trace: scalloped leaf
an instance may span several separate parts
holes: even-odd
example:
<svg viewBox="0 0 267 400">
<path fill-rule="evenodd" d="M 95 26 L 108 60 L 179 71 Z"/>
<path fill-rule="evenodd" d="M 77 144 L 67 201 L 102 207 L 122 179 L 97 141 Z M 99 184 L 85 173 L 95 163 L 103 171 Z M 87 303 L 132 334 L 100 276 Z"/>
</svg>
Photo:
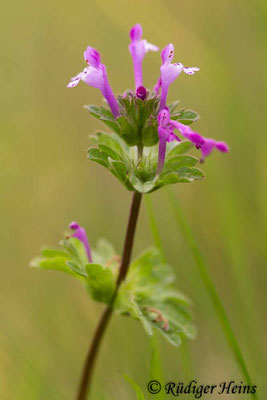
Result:
<svg viewBox="0 0 267 400">
<path fill-rule="evenodd" d="M 98 131 L 91 135 L 90 136 L 93 140 L 93 141 L 99 145 L 103 145 L 108 147 L 118 154 L 119 154 L 122 159 L 128 160 L 129 158 L 128 153 L 129 155 L 129 149 L 123 140 L 117 135 L 112 132 L 109 133 Z"/>
<path fill-rule="evenodd" d="M 92 161 L 96 162 L 101 165 L 109 169 L 109 167 L 108 154 L 99 150 L 98 148 L 89 148 L 88 151 L 88 159 L 90 159 Z"/>
<path fill-rule="evenodd" d="M 109 264 L 116 254 L 114 248 L 110 242 L 103 238 L 102 238 L 97 241 L 96 247 L 92 249 L 92 255 L 93 259 L 97 264 L 101 264 L 104 265 Z"/>
<path fill-rule="evenodd" d="M 120 128 L 117 122 L 110 111 L 104 107 L 103 106 L 99 107 L 94 105 L 85 105 L 84 108 L 88 110 L 91 115 L 98 119 L 102 121 L 108 126 L 115 132 L 118 133 L 120 132 Z"/>
<path fill-rule="evenodd" d="M 122 159 L 119 153 L 118 153 L 110 147 L 106 145 L 102 144 L 98 144 L 100 145 L 98 146 L 101 151 L 102 152 L 106 154 L 106 155 L 114 160 L 122 160 Z"/>
<path fill-rule="evenodd" d="M 131 265 L 126 280 L 121 287 L 115 305 L 118 312 L 123 315 L 131 316 L 141 322 L 147 334 L 152 335 L 154 329 L 158 330 L 171 344 L 178 346 L 181 342 L 181 337 L 184 335 L 192 340 L 196 334 L 196 329 L 192 320 L 192 314 L 190 308 L 191 303 L 189 299 L 175 289 L 174 284 L 175 277 L 171 268 L 163 262 L 162 256 L 159 250 L 153 249 L 149 249 L 140 256 Z"/>
<path fill-rule="evenodd" d="M 128 171 L 126 165 L 122 161 L 110 160 L 110 164 L 111 166 L 110 170 L 121 182 L 126 188 L 127 189 L 131 191 L 133 190 L 133 188 L 129 181 L 128 175 Z"/>
<path fill-rule="evenodd" d="M 190 181 L 197 180 L 201 180 L 205 177 L 203 173 L 200 169 L 194 167 L 194 168 L 183 167 L 178 170 L 178 172 L 181 178 L 186 178 L 190 180 Z"/>
<path fill-rule="evenodd" d="M 130 182 L 135 190 L 143 194 L 151 192 L 155 186 L 155 183 L 157 179 L 156 177 L 154 180 L 151 180 L 144 182 L 139 179 L 133 173 L 129 175 L 129 178 Z"/>
<path fill-rule="evenodd" d="M 189 110 L 182 109 L 178 111 L 178 112 L 171 115 L 171 119 L 176 120 L 184 124 L 185 125 L 189 125 L 197 121 L 200 117 L 198 113 L 192 110 L 188 109 Z"/>
<path fill-rule="evenodd" d="M 193 144 L 189 141 L 185 141 L 181 142 L 173 141 L 167 145 L 166 157 L 166 161 L 167 160 L 172 157 L 178 155 L 183 154 L 190 150 L 193 146 Z"/>
<path fill-rule="evenodd" d="M 68 257 L 56 256 L 52 257 L 47 257 L 49 258 L 41 257 L 36 257 L 31 261 L 30 266 L 33 267 L 37 267 L 43 269 L 48 269 L 55 270 L 67 273 L 68 274 L 73 275 L 73 271 L 72 270 L 67 264 Z"/>
<path fill-rule="evenodd" d="M 87 281 L 88 287 L 92 297 L 94 300 L 106 303 L 109 303 L 113 295 L 116 285 L 115 277 L 110 269 L 104 266 L 97 264 L 91 263 L 86 265 Z"/>
<path fill-rule="evenodd" d="M 178 156 L 174 156 L 166 160 L 165 163 L 163 173 L 166 171 L 167 172 L 174 172 L 178 171 L 181 167 L 193 167 L 199 160 L 195 157 L 188 155 L 176 155 Z"/>
</svg>

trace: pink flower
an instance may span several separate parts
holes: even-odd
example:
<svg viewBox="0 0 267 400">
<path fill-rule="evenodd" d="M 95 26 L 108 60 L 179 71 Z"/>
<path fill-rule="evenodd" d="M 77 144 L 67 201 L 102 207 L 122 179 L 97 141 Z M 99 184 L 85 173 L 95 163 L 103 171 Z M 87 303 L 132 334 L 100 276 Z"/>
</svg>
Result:
<svg viewBox="0 0 267 400">
<path fill-rule="evenodd" d="M 177 121 L 171 121 L 172 126 L 177 129 L 179 130 L 182 135 L 193 143 L 195 144 L 196 148 L 201 150 L 202 154 L 201 162 L 202 161 L 212 152 L 214 148 L 222 152 L 229 152 L 229 148 L 227 144 L 225 142 L 219 141 L 214 140 L 216 139 L 209 138 L 205 138 L 198 133 L 194 131 L 188 126 L 181 123 Z"/>
<path fill-rule="evenodd" d="M 163 50 L 161 54 L 162 59 L 163 63 L 161 67 L 161 76 L 157 84 L 154 89 L 158 95 L 160 88 L 162 88 L 160 107 L 160 111 L 166 106 L 166 102 L 169 88 L 170 84 L 179 76 L 182 71 L 189 75 L 195 74 L 196 71 L 199 71 L 199 68 L 193 67 L 186 67 L 181 63 L 171 63 L 173 59 L 174 53 L 174 48 L 173 44 L 168 44 Z"/>
<path fill-rule="evenodd" d="M 140 24 L 136 24 L 130 31 L 129 35 L 130 35 L 131 42 L 129 46 L 129 50 L 132 56 L 134 69 L 135 83 L 135 89 L 137 90 L 139 86 L 143 86 L 142 69 L 142 64 L 145 54 L 149 51 L 158 51 L 159 49 L 158 47 L 148 42 L 144 39 L 141 38 L 143 33 L 142 28 Z"/>
<path fill-rule="evenodd" d="M 92 258 L 90 246 L 88 240 L 85 229 L 82 227 L 76 222 L 72 222 L 71 224 L 70 222 L 69 228 L 75 231 L 71 236 L 76 238 L 82 242 L 85 248 L 88 258 L 89 262 L 92 263 Z"/>
<path fill-rule="evenodd" d="M 88 46 L 84 53 L 85 60 L 89 66 L 87 67 L 81 72 L 72 78 L 67 86 L 68 87 L 75 87 L 82 80 L 89 85 L 96 88 L 100 90 L 103 95 L 106 99 L 115 118 L 119 116 L 119 108 L 118 103 L 113 93 L 109 83 L 106 70 L 106 66 L 101 63 L 101 57 L 99 52 L 92 47 Z"/>
<path fill-rule="evenodd" d="M 158 125 L 159 143 L 158 162 L 157 169 L 156 173 L 159 174 L 161 171 L 164 165 L 166 152 L 166 146 L 167 142 L 171 142 L 175 140 L 180 142 L 180 140 L 174 133 L 174 128 L 172 125 L 172 120 L 170 119 L 170 115 L 167 107 L 158 113 Z"/>
</svg>

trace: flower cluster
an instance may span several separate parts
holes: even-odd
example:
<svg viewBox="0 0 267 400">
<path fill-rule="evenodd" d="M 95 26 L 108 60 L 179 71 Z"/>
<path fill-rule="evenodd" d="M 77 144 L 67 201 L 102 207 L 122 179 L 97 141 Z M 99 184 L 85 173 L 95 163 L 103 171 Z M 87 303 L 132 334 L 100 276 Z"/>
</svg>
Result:
<svg viewBox="0 0 267 400">
<path fill-rule="evenodd" d="M 158 160 L 157 173 L 160 173 L 164 166 L 167 143 L 175 140 L 180 141 L 174 132 L 176 128 L 181 134 L 181 135 L 194 144 L 196 148 L 201 150 L 202 156 L 200 161 L 203 161 L 212 151 L 215 148 L 222 152 L 228 152 L 229 150 L 226 143 L 209 138 L 206 138 L 195 132 L 188 126 L 176 120 L 171 119 L 169 109 L 166 103 L 170 86 L 182 72 L 188 75 L 194 75 L 200 68 L 192 67 L 186 67 L 181 63 L 173 63 L 174 51 L 174 47 L 171 43 L 166 46 L 161 53 L 162 63 L 160 70 L 160 76 L 151 93 L 143 86 L 143 79 L 142 66 L 143 60 L 147 52 L 152 51 L 159 51 L 158 47 L 142 38 L 143 31 L 140 24 L 136 24 L 130 31 L 130 39 L 129 50 L 132 56 L 135 82 L 135 92 L 130 91 L 126 91 L 125 94 L 116 98 L 110 86 L 107 75 L 106 66 L 101 63 L 101 57 L 98 51 L 89 46 L 84 53 L 84 58 L 88 66 L 80 73 L 71 79 L 67 87 L 75 87 L 82 80 L 89 85 L 99 89 L 109 105 L 115 121 L 119 124 L 124 122 L 125 114 L 123 108 L 129 99 L 132 103 L 134 98 L 143 102 L 155 99 L 153 105 L 157 104 L 156 114 L 151 111 L 148 119 L 142 124 L 151 127 L 156 120 L 157 122 L 157 142 L 159 142 L 158 153 Z M 140 105 L 138 101 L 133 103 L 133 107 L 138 109 L 131 113 L 142 114 Z M 143 127 L 137 122 L 138 130 L 142 133 Z M 125 131 L 130 132 L 130 128 L 124 124 Z M 136 118 L 132 118 L 132 126 L 136 122 Z M 122 103 L 124 98 L 126 102 Z M 133 139 L 132 143 L 136 144 Z M 151 143 L 156 142 L 152 140 Z"/>
</svg>

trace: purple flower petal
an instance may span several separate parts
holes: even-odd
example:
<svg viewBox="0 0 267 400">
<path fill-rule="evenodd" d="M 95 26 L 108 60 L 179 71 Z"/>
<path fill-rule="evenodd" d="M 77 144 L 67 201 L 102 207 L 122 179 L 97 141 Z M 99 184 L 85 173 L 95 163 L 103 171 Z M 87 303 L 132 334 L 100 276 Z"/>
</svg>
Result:
<svg viewBox="0 0 267 400">
<path fill-rule="evenodd" d="M 158 80 L 157 84 L 154 86 L 153 90 L 157 96 L 159 95 L 162 85 L 162 83 L 161 76 Z"/>
<path fill-rule="evenodd" d="M 130 33 L 129 33 L 131 41 L 137 40 L 141 40 L 143 33 L 142 27 L 138 22 L 130 31 Z"/>
<path fill-rule="evenodd" d="M 159 174 L 162 170 L 164 165 L 166 153 L 166 145 L 167 141 L 168 133 L 165 129 L 159 127 L 158 129 L 159 137 L 159 143 L 158 160 L 156 174 Z"/>
<path fill-rule="evenodd" d="M 95 68 L 99 68 L 101 64 L 101 57 L 99 52 L 95 49 L 89 46 L 88 46 L 86 50 L 84 52 L 84 58 L 87 63 Z"/>
<path fill-rule="evenodd" d="M 163 50 L 161 54 L 162 59 L 163 63 L 160 69 L 161 71 L 161 85 L 162 89 L 160 107 L 161 111 L 166 105 L 167 98 L 169 87 L 180 74 L 183 70 L 186 74 L 191 75 L 200 69 L 193 67 L 186 67 L 181 63 L 171 63 L 173 59 L 174 53 L 174 47 L 172 44 L 168 44 Z M 156 86 L 155 89 L 158 90 L 158 86 Z"/>
<path fill-rule="evenodd" d="M 166 152 L 166 144 L 167 142 L 171 142 L 175 140 L 180 142 L 180 140 L 174 133 L 174 127 L 169 123 L 171 122 L 170 118 L 170 114 L 168 109 L 167 107 L 165 108 L 159 112 L 158 117 L 158 128 L 159 140 L 158 163 L 156 172 L 158 175 L 161 171 L 164 165 Z"/>
<path fill-rule="evenodd" d="M 131 42 L 129 46 L 129 50 L 132 56 L 134 69 L 135 82 L 135 86 L 136 90 L 139 86 L 143 86 L 142 68 L 142 64 L 145 54 L 149 51 L 158 51 L 159 49 L 158 47 L 148 42 L 144 38 L 142 41 L 142 28 L 140 24 L 136 24 L 130 31 L 130 36 Z"/>
<path fill-rule="evenodd" d="M 71 236 L 76 238 L 82 242 L 85 248 L 88 258 L 89 262 L 92 263 L 92 258 L 90 246 L 88 241 L 85 229 L 82 227 L 76 222 L 72 222 L 71 224 L 70 222 L 69 228 L 75 231 Z"/>
<path fill-rule="evenodd" d="M 217 148 L 219 151 L 224 152 L 228 152 L 229 150 L 229 148 L 227 144 L 223 142 L 217 142 L 216 140 L 209 138 L 205 139 L 204 138 L 204 143 L 201 147 L 202 157 L 202 161 L 212 152 L 214 148 Z"/>
<path fill-rule="evenodd" d="M 115 118 L 119 117 L 119 106 L 117 101 L 110 86 L 108 79 L 105 65 L 101 63 L 101 57 L 99 52 L 95 49 L 89 46 L 88 46 L 84 53 L 84 59 L 90 65 L 80 73 L 73 78 L 72 77 L 67 87 L 75 87 L 82 80 L 89 85 L 93 87 L 98 88 L 106 99 Z"/>
<path fill-rule="evenodd" d="M 217 142 L 216 145 L 216 147 L 219 151 L 224 152 L 229 152 L 229 149 L 228 145 L 224 142 Z"/>
<path fill-rule="evenodd" d="M 183 70 L 185 73 L 190 75 L 195 74 L 195 72 L 199 71 L 200 69 L 196 67 L 184 67 Z"/>
<path fill-rule="evenodd" d="M 167 107 L 160 111 L 157 118 L 159 127 L 164 127 L 164 128 L 169 124 L 170 120 L 170 114 L 168 109 Z"/>
<path fill-rule="evenodd" d="M 170 64 L 172 62 L 174 54 L 174 47 L 172 43 L 171 43 L 165 47 L 162 51 L 161 56 L 164 65 L 165 64 Z"/>
<path fill-rule="evenodd" d="M 228 146 L 225 142 L 217 141 L 213 139 L 209 138 L 206 138 L 202 136 L 198 133 L 194 131 L 188 126 L 181 123 L 180 122 L 171 120 L 170 124 L 181 132 L 181 134 L 193 143 L 194 143 L 197 149 L 201 149 L 202 155 L 202 161 L 212 152 L 214 148 L 216 148 L 220 151 L 222 152 L 226 152 L 230 151 Z"/>
<path fill-rule="evenodd" d="M 81 78 L 85 83 L 92 87 L 100 89 L 103 93 L 106 83 L 103 74 L 103 70 L 99 68 L 99 69 L 93 68 L 95 67 L 89 66 L 91 67 L 86 68 Z"/>
</svg>

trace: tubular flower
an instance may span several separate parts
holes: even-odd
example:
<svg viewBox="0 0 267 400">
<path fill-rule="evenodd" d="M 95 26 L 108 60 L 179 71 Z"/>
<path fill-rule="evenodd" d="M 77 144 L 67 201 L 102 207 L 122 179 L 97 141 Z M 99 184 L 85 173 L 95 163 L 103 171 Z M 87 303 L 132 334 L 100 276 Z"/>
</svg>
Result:
<svg viewBox="0 0 267 400">
<path fill-rule="evenodd" d="M 158 47 L 152 44 L 147 42 L 147 40 L 141 38 L 143 33 L 142 28 L 140 24 L 136 24 L 130 31 L 129 35 L 131 40 L 131 42 L 129 46 L 129 50 L 132 56 L 133 62 L 135 81 L 135 87 L 136 91 L 140 86 L 143 86 L 142 69 L 142 62 L 146 53 L 149 51 L 158 51 L 159 49 Z"/>
<path fill-rule="evenodd" d="M 225 142 L 219 141 L 214 140 L 216 139 L 209 138 L 205 138 L 196 132 L 193 131 L 190 127 L 183 124 L 177 121 L 172 121 L 172 126 L 177 129 L 179 130 L 182 135 L 193 143 L 195 144 L 196 148 L 201 150 L 202 156 L 201 161 L 203 162 L 204 160 L 213 150 L 215 148 L 222 152 L 226 152 L 230 151 L 228 146 Z"/>
<path fill-rule="evenodd" d="M 88 65 L 84 70 L 72 78 L 66 87 L 76 87 L 81 79 L 86 83 L 91 86 L 99 89 L 107 101 L 114 116 L 116 119 L 119 115 L 119 108 L 118 103 L 113 93 L 109 83 L 106 70 L 106 66 L 101 63 L 101 57 L 99 52 L 92 47 L 88 46 L 84 53 L 84 58 Z"/>
<path fill-rule="evenodd" d="M 174 127 L 171 122 L 175 122 L 170 119 L 170 115 L 167 107 L 158 113 L 158 124 L 159 146 L 157 172 L 156 170 L 157 174 L 160 173 L 164 165 L 165 158 L 166 152 L 166 146 L 167 142 L 171 142 L 175 140 L 180 142 L 180 140 L 174 133 Z"/>
<path fill-rule="evenodd" d="M 168 44 L 163 50 L 161 54 L 162 59 L 163 63 L 160 69 L 161 71 L 161 76 L 157 84 L 154 89 L 157 95 L 161 87 L 162 91 L 161 94 L 160 111 L 166 106 L 166 102 L 169 88 L 170 84 L 179 76 L 182 71 L 189 75 L 195 74 L 196 71 L 199 71 L 199 68 L 193 67 L 184 67 L 184 65 L 180 63 L 171 63 L 173 59 L 174 53 L 174 48 L 173 44 Z"/>
<path fill-rule="evenodd" d="M 90 247 L 86 233 L 85 229 L 82 227 L 76 222 L 72 222 L 71 224 L 70 222 L 69 228 L 75 231 L 71 236 L 76 238 L 82 242 L 85 248 L 88 258 L 89 262 L 92 263 L 92 256 Z"/>
</svg>

